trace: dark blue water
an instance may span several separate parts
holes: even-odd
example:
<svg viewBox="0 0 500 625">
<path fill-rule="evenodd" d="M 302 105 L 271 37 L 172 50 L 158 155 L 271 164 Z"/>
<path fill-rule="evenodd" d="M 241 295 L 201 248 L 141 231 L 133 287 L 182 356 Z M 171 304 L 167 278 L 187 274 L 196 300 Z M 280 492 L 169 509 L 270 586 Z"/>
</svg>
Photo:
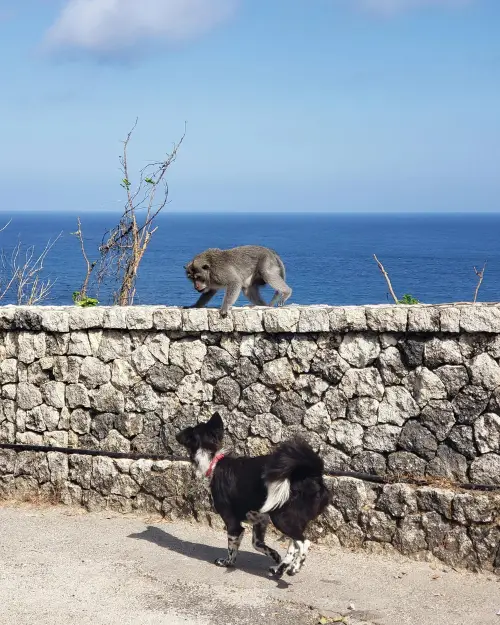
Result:
<svg viewBox="0 0 500 625">
<path fill-rule="evenodd" d="M 472 300 L 477 278 L 473 268 L 488 261 L 483 284 L 479 293 L 479 301 L 500 301 L 500 215 L 490 214 L 393 215 L 297 214 L 279 215 L 165 214 L 158 221 L 158 229 L 140 267 L 135 303 L 177 305 L 193 304 L 197 296 L 184 275 L 183 266 L 192 256 L 208 247 L 230 247 L 243 244 L 258 244 L 272 247 L 280 253 L 287 268 L 287 280 L 294 290 L 292 302 L 302 304 L 330 304 L 335 305 L 389 302 L 386 285 L 373 259 L 374 252 L 389 271 L 397 296 L 409 293 L 426 303 Z M 47 258 L 45 275 L 57 279 L 47 303 L 70 304 L 72 292 L 80 287 L 85 271 L 77 239 L 69 234 L 76 229 L 76 216 L 65 214 L 22 213 L 15 216 L 7 229 L 0 234 L 0 244 L 8 261 L 10 251 L 20 237 L 24 245 L 34 245 L 40 252 L 48 239 L 64 233 Z M 116 223 L 117 215 L 92 213 L 81 216 L 89 256 L 98 257 L 97 248 L 105 231 Z M 100 291 L 100 303 L 110 303 L 113 284 Z M 5 214 L 5 221 L 12 216 Z"/>
</svg>

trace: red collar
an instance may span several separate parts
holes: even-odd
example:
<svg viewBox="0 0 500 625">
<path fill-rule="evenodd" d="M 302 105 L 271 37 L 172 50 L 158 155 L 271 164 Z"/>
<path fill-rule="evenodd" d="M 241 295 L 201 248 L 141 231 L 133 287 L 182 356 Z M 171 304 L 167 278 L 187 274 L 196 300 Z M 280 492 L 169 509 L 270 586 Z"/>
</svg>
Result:
<svg viewBox="0 0 500 625">
<path fill-rule="evenodd" d="M 218 452 L 220 453 L 216 454 L 210 463 L 205 475 L 208 479 L 212 474 L 215 467 L 219 461 L 225 457 L 225 454 L 222 452 Z"/>
</svg>

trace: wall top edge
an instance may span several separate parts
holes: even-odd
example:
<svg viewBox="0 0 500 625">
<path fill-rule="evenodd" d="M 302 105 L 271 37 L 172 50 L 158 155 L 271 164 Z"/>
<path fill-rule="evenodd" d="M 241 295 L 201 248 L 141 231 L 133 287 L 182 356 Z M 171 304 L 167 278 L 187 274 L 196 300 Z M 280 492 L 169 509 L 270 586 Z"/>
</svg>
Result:
<svg viewBox="0 0 500 625">
<path fill-rule="evenodd" d="M 81 308 L 74 306 L 0 306 L 0 331 L 12 330 L 43 331 L 58 333 L 92 329 L 162 331 L 197 333 L 203 332 L 284 333 L 364 332 L 425 333 L 500 333 L 500 303 L 453 303 L 445 304 L 338 306 L 315 305 L 309 306 L 290 305 L 280 308 L 258 307 L 235 307 L 226 318 L 221 318 L 217 308 L 193 309 L 158 306 L 105 307 Z"/>
</svg>

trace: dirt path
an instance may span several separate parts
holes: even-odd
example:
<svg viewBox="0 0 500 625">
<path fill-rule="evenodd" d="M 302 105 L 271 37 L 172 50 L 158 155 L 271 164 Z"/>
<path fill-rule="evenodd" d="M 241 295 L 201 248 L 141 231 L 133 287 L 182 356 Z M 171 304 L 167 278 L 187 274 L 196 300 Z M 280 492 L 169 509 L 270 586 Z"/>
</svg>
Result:
<svg viewBox="0 0 500 625">
<path fill-rule="evenodd" d="M 228 571 L 216 568 L 211 562 L 223 553 L 225 538 L 222 533 L 189 523 L 149 523 L 143 518 L 104 514 L 90 514 L 74 509 L 2 505 L 0 512 L 0 623 L 51 625 L 62 622 L 66 625 L 268 625 L 313 625 L 321 615 L 348 614 L 347 622 L 387 625 L 500 625 L 500 582 L 495 576 L 452 571 L 445 567 L 433 568 L 428 564 L 313 546 L 306 566 L 298 576 L 278 582 L 267 579 L 267 559 L 252 551 L 248 535 L 239 558 L 239 569 Z"/>
</svg>

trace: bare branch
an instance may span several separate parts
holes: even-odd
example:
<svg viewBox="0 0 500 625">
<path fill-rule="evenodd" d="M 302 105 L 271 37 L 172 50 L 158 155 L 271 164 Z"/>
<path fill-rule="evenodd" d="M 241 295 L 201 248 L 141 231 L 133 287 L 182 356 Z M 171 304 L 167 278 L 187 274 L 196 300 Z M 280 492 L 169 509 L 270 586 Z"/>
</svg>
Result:
<svg viewBox="0 0 500 625">
<path fill-rule="evenodd" d="M 394 292 L 391 281 L 387 272 L 382 264 L 378 259 L 376 255 L 374 254 L 373 256 L 381 272 L 385 279 L 389 289 L 389 291 L 395 303 L 398 304 L 399 302 Z"/>
<path fill-rule="evenodd" d="M 77 218 L 78 230 L 71 234 L 75 235 L 79 239 L 82 255 L 86 264 L 86 274 L 83 282 L 79 292 L 78 299 L 81 300 L 85 299 L 87 295 L 87 291 L 92 272 L 97 265 L 97 261 L 90 261 L 86 252 L 80 218 Z"/>
<path fill-rule="evenodd" d="M 474 265 L 474 271 L 478 279 L 474 295 L 473 302 L 475 304 L 477 300 L 478 293 L 484 277 L 484 273 L 486 268 L 487 262 L 486 260 L 481 270 L 478 270 Z"/>
<path fill-rule="evenodd" d="M 182 136 L 163 160 L 147 164 L 139 173 L 139 180 L 136 187 L 132 184 L 129 171 L 128 150 L 132 135 L 137 125 L 137 120 L 123 143 L 123 152 L 120 158 L 121 171 L 123 176 L 121 186 L 125 189 L 126 199 L 123 213 L 117 225 L 107 233 L 99 249 L 101 258 L 97 281 L 100 283 L 108 276 L 114 273 L 117 284 L 117 290 L 114 301 L 120 305 L 129 305 L 133 303 L 136 291 L 135 286 L 139 266 L 153 235 L 157 230 L 153 222 L 168 202 L 168 184 L 166 178 L 168 169 L 176 159 L 178 151 L 186 135 L 186 124 Z"/>
</svg>

